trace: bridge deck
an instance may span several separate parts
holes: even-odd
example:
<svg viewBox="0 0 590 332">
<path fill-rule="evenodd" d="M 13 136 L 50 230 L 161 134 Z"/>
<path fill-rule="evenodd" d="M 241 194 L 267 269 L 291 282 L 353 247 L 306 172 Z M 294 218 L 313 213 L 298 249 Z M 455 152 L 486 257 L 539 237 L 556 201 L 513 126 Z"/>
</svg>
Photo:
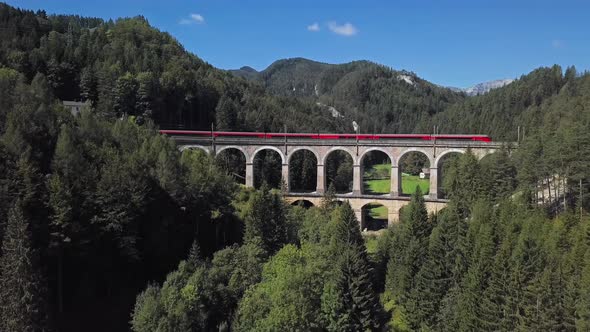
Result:
<svg viewBox="0 0 590 332">
<path fill-rule="evenodd" d="M 485 148 L 498 149 L 507 143 L 501 142 L 487 142 L 475 141 L 453 140 L 430 140 L 398 139 L 362 140 L 346 139 L 333 140 L 319 139 L 309 139 L 291 138 L 287 139 L 263 138 L 246 138 L 224 137 L 210 138 L 212 137 L 195 137 L 179 135 L 171 135 L 171 138 L 176 141 L 179 145 L 202 144 L 211 145 L 215 144 L 226 145 L 270 145 L 279 146 L 283 145 L 292 146 L 357 146 L 379 146 L 402 147 L 430 147 L 435 146 L 439 147 L 460 148 Z"/>
</svg>

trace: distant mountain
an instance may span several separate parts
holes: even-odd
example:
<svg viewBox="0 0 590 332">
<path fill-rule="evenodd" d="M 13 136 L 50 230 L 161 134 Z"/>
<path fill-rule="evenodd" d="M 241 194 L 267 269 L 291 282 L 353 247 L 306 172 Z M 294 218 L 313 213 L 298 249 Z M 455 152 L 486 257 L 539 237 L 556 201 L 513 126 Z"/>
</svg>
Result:
<svg viewBox="0 0 590 332">
<path fill-rule="evenodd" d="M 417 128 L 417 124 L 438 112 L 442 111 L 451 104 L 462 101 L 466 94 L 455 92 L 445 87 L 440 87 L 419 77 L 415 73 L 403 70 L 397 70 L 369 61 L 357 61 L 341 64 L 329 64 L 302 58 L 280 59 L 260 72 L 244 67 L 238 70 L 231 70 L 230 73 L 260 83 L 269 94 L 276 96 L 296 98 L 310 101 L 335 118 L 341 118 L 348 122 L 355 121 L 360 125 L 361 131 L 378 132 L 403 132 L 424 131 L 428 128 Z"/>
<path fill-rule="evenodd" d="M 331 94 L 343 80 L 348 80 L 353 77 L 360 78 L 362 72 L 373 70 L 381 71 L 378 76 L 370 77 L 362 77 L 371 80 L 386 76 L 395 76 L 395 83 L 407 88 L 419 84 L 433 87 L 437 86 L 418 77 L 414 73 L 403 70 L 397 71 L 379 64 L 363 60 L 340 64 L 331 64 L 319 62 L 303 58 L 279 59 L 265 69 L 259 72 L 248 66 L 233 70 L 229 70 L 233 75 L 262 82 L 269 91 L 276 95 L 301 97 L 310 96 L 318 97 L 327 94 Z"/>
<path fill-rule="evenodd" d="M 250 80 L 254 80 L 258 78 L 258 76 L 259 72 L 255 69 L 251 67 L 247 66 L 244 66 L 239 69 L 231 70 L 229 70 L 229 72 L 236 76 L 244 78 Z"/>
<path fill-rule="evenodd" d="M 364 68 L 375 67 L 385 68 L 385 66 L 363 60 L 342 64 L 331 64 L 319 62 L 303 58 L 279 59 L 260 72 L 248 66 L 228 71 L 234 75 L 250 80 L 262 82 L 270 92 L 278 95 L 299 97 L 304 96 L 319 96 L 325 93 L 336 85 L 335 77 L 344 75 Z M 499 88 L 512 83 L 515 79 L 501 79 L 480 83 L 468 88 L 460 88 L 439 86 L 457 93 L 463 92 L 469 96 L 483 95 L 493 89 Z M 398 80 L 413 86 L 419 81 L 426 84 L 436 85 L 418 78 L 413 72 L 389 70 L 396 73 Z"/>
<path fill-rule="evenodd" d="M 469 96 L 473 96 L 485 94 L 491 90 L 502 87 L 511 83 L 515 80 L 513 79 L 499 79 L 501 80 L 496 80 L 480 83 L 473 86 L 465 89 L 460 89 L 463 91 Z"/>
</svg>

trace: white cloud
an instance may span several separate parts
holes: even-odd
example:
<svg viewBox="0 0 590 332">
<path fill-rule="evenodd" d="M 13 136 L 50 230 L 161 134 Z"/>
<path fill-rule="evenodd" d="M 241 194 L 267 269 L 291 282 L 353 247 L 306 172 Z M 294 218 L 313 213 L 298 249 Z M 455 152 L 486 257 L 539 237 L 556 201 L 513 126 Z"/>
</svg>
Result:
<svg viewBox="0 0 590 332">
<path fill-rule="evenodd" d="M 565 46 L 564 42 L 562 40 L 556 39 L 554 40 L 552 40 L 551 44 L 553 48 L 557 49 L 562 48 Z"/>
<path fill-rule="evenodd" d="M 344 24 L 340 25 L 335 22 L 329 22 L 328 24 L 328 28 L 333 32 L 339 35 L 346 36 L 353 36 L 357 34 L 358 30 L 355 26 L 348 22 Z"/>
<path fill-rule="evenodd" d="M 315 32 L 320 31 L 320 27 L 318 23 L 316 22 L 312 24 L 308 26 L 307 25 L 307 30 L 310 31 Z"/>
<path fill-rule="evenodd" d="M 204 23 L 204 17 L 202 15 L 198 14 L 191 14 L 190 16 L 192 20 L 193 20 L 198 23 Z"/>
<path fill-rule="evenodd" d="M 203 16 L 199 14 L 197 14 L 193 13 L 189 15 L 189 18 L 180 19 L 179 24 L 187 25 L 194 24 L 201 24 L 205 23 L 205 20 Z"/>
</svg>

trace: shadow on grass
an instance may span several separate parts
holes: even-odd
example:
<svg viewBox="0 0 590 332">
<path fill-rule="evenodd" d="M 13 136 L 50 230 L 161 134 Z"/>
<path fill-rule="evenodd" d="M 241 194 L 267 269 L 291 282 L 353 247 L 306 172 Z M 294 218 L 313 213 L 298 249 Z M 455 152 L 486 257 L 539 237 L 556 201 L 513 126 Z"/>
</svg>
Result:
<svg viewBox="0 0 590 332">
<path fill-rule="evenodd" d="M 378 204 L 370 203 L 363 208 L 364 220 L 363 230 L 374 231 L 380 230 L 386 228 L 388 224 L 388 211 L 386 207 L 382 205 Z"/>
</svg>

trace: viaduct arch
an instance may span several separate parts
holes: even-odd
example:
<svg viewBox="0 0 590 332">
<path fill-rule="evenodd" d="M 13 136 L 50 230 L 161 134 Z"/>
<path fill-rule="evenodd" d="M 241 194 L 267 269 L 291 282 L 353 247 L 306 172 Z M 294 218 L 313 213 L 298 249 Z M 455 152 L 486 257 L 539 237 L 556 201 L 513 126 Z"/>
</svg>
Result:
<svg viewBox="0 0 590 332">
<path fill-rule="evenodd" d="M 181 150 L 190 149 L 200 149 L 214 155 L 228 149 L 237 149 L 244 154 L 246 162 L 246 186 L 254 186 L 254 159 L 257 153 L 266 149 L 273 150 L 279 154 L 282 162 L 282 177 L 287 186 L 286 200 L 290 202 L 301 200 L 307 201 L 314 205 L 319 205 L 326 189 L 326 171 L 324 166 L 329 155 L 335 151 L 344 151 L 351 156 L 353 163 L 353 183 L 352 192 L 337 195 L 337 199 L 349 201 L 355 212 L 359 221 L 363 222 L 362 207 L 369 203 L 377 203 L 386 207 L 388 211 L 388 220 L 390 224 L 399 220 L 399 212 L 402 207 L 409 203 L 409 197 L 400 196 L 400 168 L 399 164 L 402 157 L 411 152 L 420 152 L 426 156 L 430 164 L 430 192 L 425 197 L 426 205 L 429 212 L 435 212 L 443 208 L 446 204 L 446 200 L 439 198 L 438 191 L 438 173 L 441 160 L 449 153 L 466 153 L 468 149 L 479 159 L 500 149 L 506 144 L 499 142 L 472 141 L 468 140 L 426 141 L 418 139 L 343 140 L 333 139 L 292 139 L 257 137 L 244 138 L 171 135 Z M 370 195 L 364 195 L 361 190 L 363 184 L 362 173 L 362 160 L 370 151 L 379 151 L 385 153 L 391 161 L 391 188 L 389 194 L 380 196 Z M 293 154 L 301 150 L 309 150 L 315 155 L 317 162 L 317 180 L 316 191 L 311 193 L 292 193 L 289 186 L 289 162 Z"/>
</svg>

